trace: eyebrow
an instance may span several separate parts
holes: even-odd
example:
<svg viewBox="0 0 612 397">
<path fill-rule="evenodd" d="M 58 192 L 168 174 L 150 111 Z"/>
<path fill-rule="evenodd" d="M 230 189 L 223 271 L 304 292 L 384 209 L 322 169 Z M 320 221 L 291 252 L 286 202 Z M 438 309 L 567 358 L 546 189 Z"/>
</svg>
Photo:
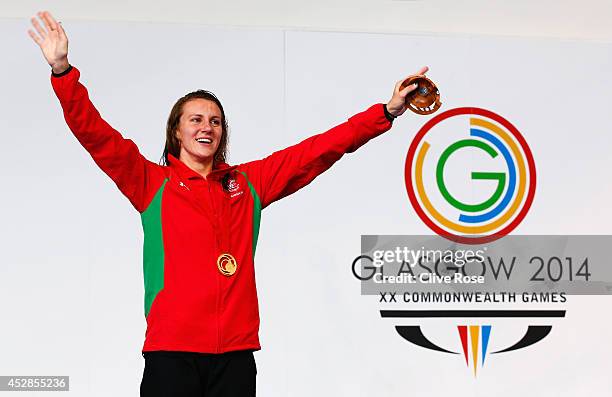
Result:
<svg viewBox="0 0 612 397">
<path fill-rule="evenodd" d="M 199 114 L 190 114 L 189 117 L 193 117 L 195 116 L 200 117 L 204 117 L 203 115 Z M 221 118 L 221 116 L 214 115 L 210 118 Z"/>
</svg>

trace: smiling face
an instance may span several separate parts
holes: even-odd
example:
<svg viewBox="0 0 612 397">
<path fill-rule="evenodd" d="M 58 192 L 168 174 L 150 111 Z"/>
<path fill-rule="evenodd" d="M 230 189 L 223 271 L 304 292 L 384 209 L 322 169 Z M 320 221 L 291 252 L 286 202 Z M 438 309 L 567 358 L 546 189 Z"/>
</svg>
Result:
<svg viewBox="0 0 612 397">
<path fill-rule="evenodd" d="M 186 163 L 212 164 L 223 134 L 223 125 L 222 114 L 220 109 L 215 102 L 205 99 L 198 98 L 187 101 L 183 106 L 182 111 L 176 131 L 176 136 L 180 143 L 180 153 L 179 158 Z"/>
</svg>

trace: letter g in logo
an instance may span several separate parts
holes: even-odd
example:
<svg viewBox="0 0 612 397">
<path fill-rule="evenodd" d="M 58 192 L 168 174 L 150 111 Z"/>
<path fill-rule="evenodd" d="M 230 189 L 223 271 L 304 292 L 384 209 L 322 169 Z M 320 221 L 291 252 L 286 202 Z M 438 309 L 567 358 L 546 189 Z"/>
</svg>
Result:
<svg viewBox="0 0 612 397">
<path fill-rule="evenodd" d="M 520 223 L 528 211 L 535 193 L 536 172 L 533 157 L 527 143 L 517 129 L 509 121 L 494 113 L 480 108 L 456 108 L 445 112 L 433 118 L 421 128 L 411 144 L 407 155 L 405 171 L 406 186 L 411 203 L 420 218 L 437 234 L 462 243 L 477 244 L 494 240 L 507 234 Z M 469 202 L 452 193 L 448 181 L 448 163 L 456 156 L 455 168 L 469 169 L 471 164 L 464 160 L 470 156 L 461 156 L 462 152 L 475 155 L 484 155 L 491 160 L 494 167 L 503 169 L 503 171 L 471 171 L 471 179 L 482 183 L 459 187 L 459 196 L 475 196 L 481 199 Z M 457 134 L 448 133 L 449 126 L 457 125 L 457 118 L 465 119 L 469 124 L 469 137 L 458 139 Z M 458 183 L 454 181 L 456 191 Z"/>
</svg>

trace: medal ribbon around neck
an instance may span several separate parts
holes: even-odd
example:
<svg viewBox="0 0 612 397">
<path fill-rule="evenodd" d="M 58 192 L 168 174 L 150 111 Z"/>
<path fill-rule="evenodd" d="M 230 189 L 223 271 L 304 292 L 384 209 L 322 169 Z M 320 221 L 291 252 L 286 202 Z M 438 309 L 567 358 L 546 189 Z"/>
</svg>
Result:
<svg viewBox="0 0 612 397">
<path fill-rule="evenodd" d="M 198 202 L 199 206 L 204 210 L 212 224 L 217 248 L 220 253 L 217 259 L 217 267 L 220 273 L 225 276 L 230 277 L 234 275 L 238 268 L 238 264 L 235 258 L 230 252 L 230 244 L 231 212 L 228 200 L 224 197 L 221 199 L 219 217 L 214 209 L 213 196 L 211 193 L 210 199 L 206 201 Z M 206 181 L 210 190 L 218 188 L 217 184 L 211 183 L 214 179 L 210 178 Z M 223 184 L 219 179 L 221 191 L 223 191 Z"/>
<path fill-rule="evenodd" d="M 218 248 L 221 253 L 217 259 L 217 267 L 220 273 L 225 276 L 230 277 L 234 275 L 238 268 L 238 264 L 234 256 L 231 254 L 230 243 L 231 213 L 229 202 L 224 196 L 221 200 L 220 210 L 221 210 L 219 218 L 214 217 L 215 234 L 217 241 Z M 223 180 L 219 180 L 221 188 L 224 192 L 224 184 Z"/>
</svg>

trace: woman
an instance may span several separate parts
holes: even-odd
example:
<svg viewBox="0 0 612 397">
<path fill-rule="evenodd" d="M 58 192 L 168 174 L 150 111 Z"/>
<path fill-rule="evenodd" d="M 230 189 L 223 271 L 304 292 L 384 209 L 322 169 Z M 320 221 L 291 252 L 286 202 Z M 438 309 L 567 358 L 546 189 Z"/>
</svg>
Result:
<svg viewBox="0 0 612 397">
<path fill-rule="evenodd" d="M 141 215 L 144 232 L 144 260 L 146 335 L 143 350 L 145 367 L 141 388 L 141 396 L 255 396 L 255 364 L 252 352 L 260 349 L 258 337 L 259 320 L 254 271 L 254 260 L 261 210 L 273 202 L 302 188 L 327 169 L 344 154 L 355 150 L 372 138 L 390 129 L 393 119 L 405 112 L 405 96 L 416 87 L 411 85 L 400 92 L 401 81 L 396 84 L 392 97 L 386 105 L 378 104 L 326 132 L 259 160 L 235 166 L 226 164 L 227 128 L 224 110 L 219 100 L 208 91 L 195 91 L 178 100 L 169 115 L 163 166 L 146 160 L 132 141 L 125 139 L 102 119 L 88 97 L 87 90 L 79 81 L 80 72 L 67 61 L 68 41 L 63 27 L 47 12 L 37 13 L 43 24 L 32 18 L 33 29 L 28 33 L 39 46 L 52 69 L 52 86 L 61 104 L 67 124 L 101 169 L 108 174 Z M 427 67 L 417 73 L 425 74 Z"/>
</svg>

